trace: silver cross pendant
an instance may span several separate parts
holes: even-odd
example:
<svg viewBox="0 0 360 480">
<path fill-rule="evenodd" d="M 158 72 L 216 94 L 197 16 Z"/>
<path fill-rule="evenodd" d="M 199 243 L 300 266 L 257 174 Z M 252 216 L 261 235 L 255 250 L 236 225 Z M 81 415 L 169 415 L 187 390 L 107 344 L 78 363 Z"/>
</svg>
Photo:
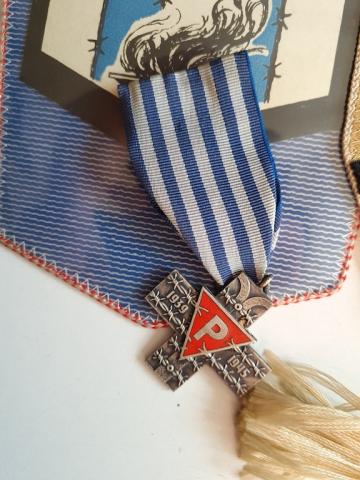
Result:
<svg viewBox="0 0 360 480">
<path fill-rule="evenodd" d="M 255 341 L 254 337 L 247 331 L 248 327 L 271 307 L 272 303 L 262 287 L 255 284 L 245 273 L 241 273 L 215 297 L 204 287 L 199 294 L 179 272 L 175 270 L 170 274 L 145 298 L 156 311 L 169 325 L 173 332 L 168 341 L 147 358 L 147 362 L 152 368 L 172 390 L 176 390 L 205 364 L 211 366 L 232 390 L 239 396 L 247 394 L 270 370 L 269 366 L 249 345 Z"/>
</svg>

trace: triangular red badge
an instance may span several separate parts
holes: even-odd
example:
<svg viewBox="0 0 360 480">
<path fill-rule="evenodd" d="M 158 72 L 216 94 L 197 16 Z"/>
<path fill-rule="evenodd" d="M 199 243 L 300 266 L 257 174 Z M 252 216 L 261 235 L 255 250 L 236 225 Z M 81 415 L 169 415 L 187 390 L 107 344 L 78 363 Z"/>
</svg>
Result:
<svg viewBox="0 0 360 480">
<path fill-rule="evenodd" d="M 181 356 L 183 358 L 193 357 L 203 355 L 206 351 L 211 353 L 231 348 L 231 345 L 242 346 L 247 345 L 255 341 L 255 338 L 250 334 L 239 324 L 234 319 L 218 301 L 204 288 L 201 291 L 184 345 Z"/>
</svg>

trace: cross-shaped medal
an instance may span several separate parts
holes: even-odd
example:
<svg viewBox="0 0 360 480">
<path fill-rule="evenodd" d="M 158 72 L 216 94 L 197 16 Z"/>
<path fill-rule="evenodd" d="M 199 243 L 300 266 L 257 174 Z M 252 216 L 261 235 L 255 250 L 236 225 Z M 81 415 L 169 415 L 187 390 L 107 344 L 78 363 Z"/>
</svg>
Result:
<svg viewBox="0 0 360 480">
<path fill-rule="evenodd" d="M 172 390 L 176 390 L 205 364 L 210 365 L 236 394 L 242 396 L 249 392 L 270 370 L 265 361 L 249 346 L 255 339 L 246 329 L 272 306 L 271 301 L 262 288 L 255 284 L 246 274 L 242 273 L 220 292 L 216 298 L 203 287 L 199 296 L 196 291 L 176 269 L 158 285 L 146 298 L 149 303 L 174 331 L 169 340 L 151 355 L 147 361 L 153 369 Z"/>
</svg>

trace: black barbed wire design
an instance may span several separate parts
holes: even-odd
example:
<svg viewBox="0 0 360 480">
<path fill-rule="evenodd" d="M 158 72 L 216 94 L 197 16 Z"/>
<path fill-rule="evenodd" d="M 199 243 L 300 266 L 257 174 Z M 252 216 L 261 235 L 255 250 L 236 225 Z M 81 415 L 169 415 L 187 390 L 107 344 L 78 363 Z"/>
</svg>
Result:
<svg viewBox="0 0 360 480">
<path fill-rule="evenodd" d="M 277 27 L 273 48 L 271 52 L 269 63 L 264 65 L 266 72 L 264 79 L 266 82 L 266 86 L 264 96 L 264 103 L 269 103 L 272 89 L 274 81 L 282 77 L 278 72 L 278 70 L 282 63 L 277 61 L 278 57 L 280 43 L 282 38 L 283 30 L 288 30 L 288 26 L 286 20 L 293 15 L 287 12 L 287 0 L 283 0 L 280 6 L 276 7 L 277 13 L 276 21 L 271 25 Z M 103 36 L 103 30 L 106 19 L 107 12 L 110 1 L 108 0 L 104 0 L 102 8 L 98 30 L 98 35 L 96 39 L 88 39 L 88 42 L 92 43 L 93 45 L 89 52 L 94 52 L 90 74 L 92 79 L 96 77 L 96 66 L 100 56 L 105 54 L 103 47 L 105 42 L 108 38 L 107 36 Z M 156 0 L 155 4 L 159 4 L 163 8 L 168 3 L 172 3 L 171 0 Z M 133 73 L 128 75 L 125 73 L 120 76 L 129 79 L 136 77 Z M 109 75 L 114 78 L 118 78 L 118 74 Z"/>
<path fill-rule="evenodd" d="M 90 76 L 94 79 L 96 74 L 96 67 L 98 60 L 100 56 L 105 54 L 103 47 L 104 42 L 106 41 L 108 37 L 103 37 L 103 30 L 106 18 L 107 11 L 109 4 L 109 0 L 104 0 L 101 13 L 100 15 L 100 19 L 98 27 L 97 38 L 95 39 L 88 39 L 88 43 L 93 43 L 93 48 L 90 49 L 89 52 L 94 52 L 94 54 L 91 66 Z"/>
<path fill-rule="evenodd" d="M 267 71 L 266 75 L 263 79 L 267 81 L 264 97 L 264 103 L 270 103 L 271 93 L 274 81 L 282 77 L 277 71 L 282 64 L 282 62 L 277 62 L 278 55 L 279 51 L 279 47 L 284 29 L 288 30 L 286 19 L 292 16 L 292 14 L 286 12 L 287 4 L 287 0 L 282 0 L 282 3 L 280 7 L 277 7 L 277 20 L 271 25 L 277 27 L 274 44 L 271 54 L 269 64 L 264 65 Z"/>
</svg>

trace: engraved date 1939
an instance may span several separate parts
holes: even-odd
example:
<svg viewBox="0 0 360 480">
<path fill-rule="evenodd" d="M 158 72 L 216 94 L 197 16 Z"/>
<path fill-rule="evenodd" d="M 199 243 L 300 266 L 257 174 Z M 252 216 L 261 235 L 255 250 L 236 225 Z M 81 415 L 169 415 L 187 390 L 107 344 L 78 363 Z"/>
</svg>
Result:
<svg viewBox="0 0 360 480">
<path fill-rule="evenodd" d="M 188 305 L 181 299 L 179 295 L 172 290 L 173 291 L 170 291 L 166 298 L 169 300 L 171 304 L 172 304 L 183 314 L 187 312 L 189 308 L 189 305 Z"/>
</svg>

